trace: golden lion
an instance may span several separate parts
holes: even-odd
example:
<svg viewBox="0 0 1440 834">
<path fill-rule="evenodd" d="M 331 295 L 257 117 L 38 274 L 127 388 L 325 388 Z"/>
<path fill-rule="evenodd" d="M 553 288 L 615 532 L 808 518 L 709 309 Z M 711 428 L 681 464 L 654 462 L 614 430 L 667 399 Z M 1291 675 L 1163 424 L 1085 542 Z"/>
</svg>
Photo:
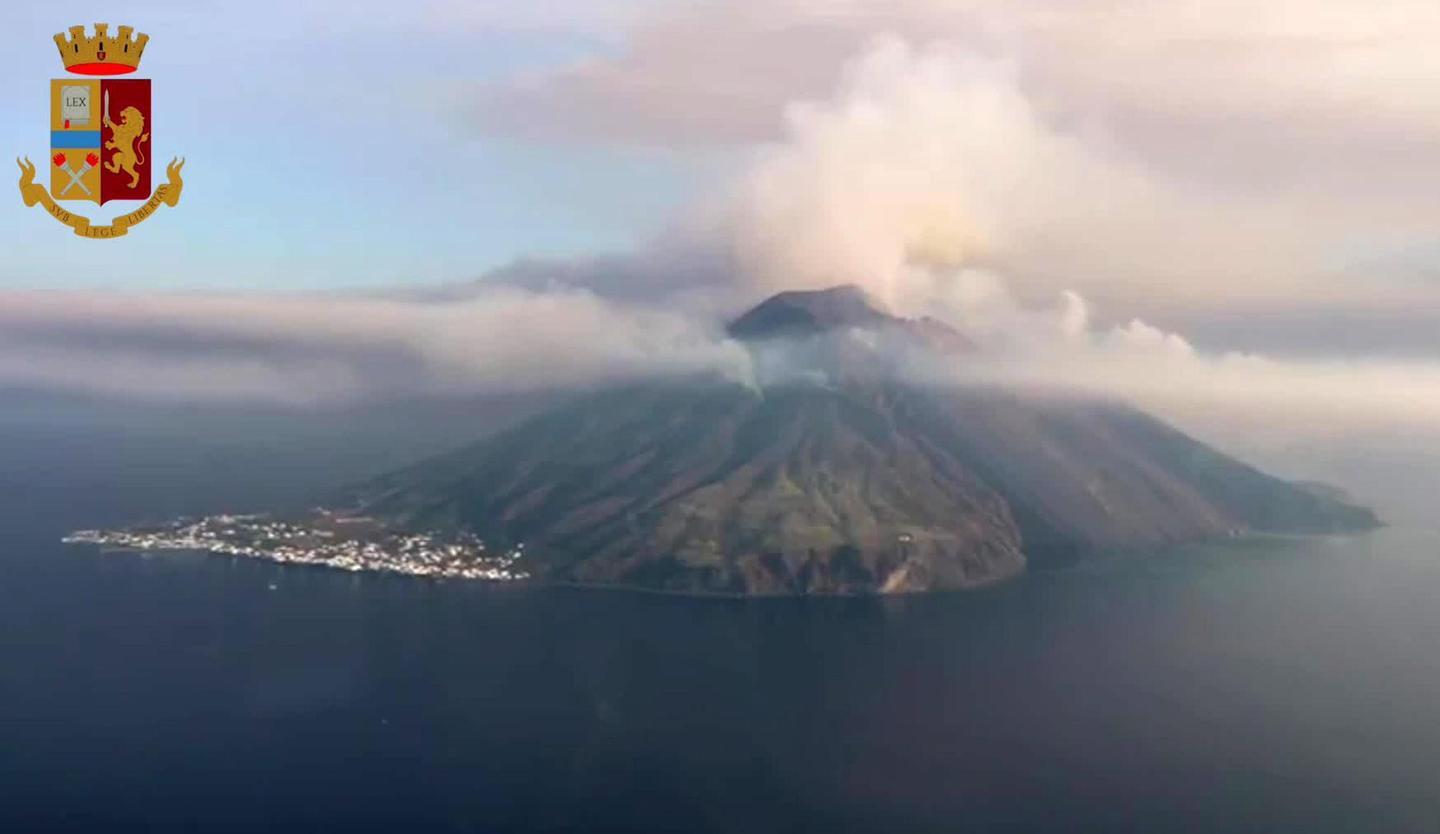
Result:
<svg viewBox="0 0 1440 834">
<path fill-rule="evenodd" d="M 128 188 L 136 188 L 141 177 L 134 168 L 145 165 L 145 156 L 138 146 L 148 140 L 148 133 L 142 133 L 145 125 L 144 117 L 138 108 L 131 106 L 125 108 L 121 113 L 121 122 L 118 126 L 106 116 L 104 123 L 112 132 L 112 140 L 104 144 L 105 150 L 118 149 L 109 162 L 104 167 L 108 172 L 117 173 L 122 169 L 132 177 Z"/>
</svg>

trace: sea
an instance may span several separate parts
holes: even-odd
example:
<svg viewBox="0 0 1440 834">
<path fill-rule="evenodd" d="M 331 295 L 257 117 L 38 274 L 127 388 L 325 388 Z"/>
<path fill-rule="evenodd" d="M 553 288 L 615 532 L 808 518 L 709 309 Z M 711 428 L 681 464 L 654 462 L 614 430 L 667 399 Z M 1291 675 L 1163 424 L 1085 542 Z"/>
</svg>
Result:
<svg viewBox="0 0 1440 834">
<path fill-rule="evenodd" d="M 0 419 L 0 831 L 793 832 L 1440 831 L 1440 535 L 1418 523 L 1353 537 L 1272 538 L 1102 558 L 980 592 L 882 599 L 710 600 L 607 591 L 541 590 L 333 571 L 193 553 L 108 553 L 58 542 L 65 531 L 187 513 L 244 510 L 301 497 L 365 465 L 316 433 L 281 443 L 272 424 L 219 434 L 144 420 L 66 420 L 47 412 Z"/>
</svg>

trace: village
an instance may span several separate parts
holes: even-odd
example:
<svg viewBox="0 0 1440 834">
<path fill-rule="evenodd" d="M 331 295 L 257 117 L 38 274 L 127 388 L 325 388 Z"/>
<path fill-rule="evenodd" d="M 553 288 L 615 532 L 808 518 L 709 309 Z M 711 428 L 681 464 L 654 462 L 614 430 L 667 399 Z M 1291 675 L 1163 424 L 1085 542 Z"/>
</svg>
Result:
<svg viewBox="0 0 1440 834">
<path fill-rule="evenodd" d="M 79 530 L 62 539 L 67 544 L 96 544 L 107 550 L 128 551 L 191 550 L 259 559 L 288 564 L 316 565 L 355 572 L 372 571 L 431 577 L 507 582 L 529 579 L 531 574 L 517 566 L 524 554 L 524 544 L 493 554 L 479 538 L 463 533 L 445 539 L 431 534 L 389 531 L 368 517 L 353 517 L 318 509 L 304 521 L 278 519 L 265 515 L 218 515 L 178 520 L 164 525 L 108 530 Z"/>
</svg>

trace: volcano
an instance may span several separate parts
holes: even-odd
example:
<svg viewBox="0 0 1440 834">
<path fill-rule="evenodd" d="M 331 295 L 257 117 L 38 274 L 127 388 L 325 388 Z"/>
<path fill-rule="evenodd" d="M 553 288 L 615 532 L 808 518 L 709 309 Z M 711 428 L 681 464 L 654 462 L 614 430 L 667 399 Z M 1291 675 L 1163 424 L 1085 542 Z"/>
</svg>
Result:
<svg viewBox="0 0 1440 834">
<path fill-rule="evenodd" d="M 775 295 L 732 322 L 728 333 L 750 351 L 757 378 L 746 384 L 710 378 L 635 385 L 588 394 L 478 443 L 361 484 L 345 495 L 364 512 L 402 529 L 465 530 L 501 547 L 524 544 L 528 571 L 544 580 L 681 592 L 768 595 L 900 593 L 975 588 L 1100 551 L 1148 548 L 1257 532 L 1338 532 L 1376 527 L 1375 515 L 1331 490 L 1268 476 L 1125 404 L 1067 396 L 915 382 L 905 369 L 925 357 L 974 354 L 975 345 L 941 321 L 896 317 L 855 287 Z"/>
</svg>

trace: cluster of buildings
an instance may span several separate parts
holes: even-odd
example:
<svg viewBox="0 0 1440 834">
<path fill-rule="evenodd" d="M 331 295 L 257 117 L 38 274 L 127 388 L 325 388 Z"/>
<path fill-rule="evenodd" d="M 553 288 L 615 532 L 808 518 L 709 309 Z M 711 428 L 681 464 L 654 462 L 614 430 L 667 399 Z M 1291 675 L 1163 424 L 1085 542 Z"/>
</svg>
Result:
<svg viewBox="0 0 1440 834">
<path fill-rule="evenodd" d="M 63 539 L 67 543 L 86 543 L 119 550 L 196 550 L 298 564 L 318 565 L 352 571 L 379 571 L 421 576 L 503 581 L 527 580 L 531 575 L 516 565 L 524 555 L 523 544 L 503 553 L 492 553 L 480 539 L 464 534 L 445 540 L 426 534 L 389 532 L 373 524 L 346 524 L 352 520 L 320 512 L 314 525 L 257 515 L 216 515 L 194 520 L 182 520 L 157 528 L 76 531 Z"/>
</svg>

